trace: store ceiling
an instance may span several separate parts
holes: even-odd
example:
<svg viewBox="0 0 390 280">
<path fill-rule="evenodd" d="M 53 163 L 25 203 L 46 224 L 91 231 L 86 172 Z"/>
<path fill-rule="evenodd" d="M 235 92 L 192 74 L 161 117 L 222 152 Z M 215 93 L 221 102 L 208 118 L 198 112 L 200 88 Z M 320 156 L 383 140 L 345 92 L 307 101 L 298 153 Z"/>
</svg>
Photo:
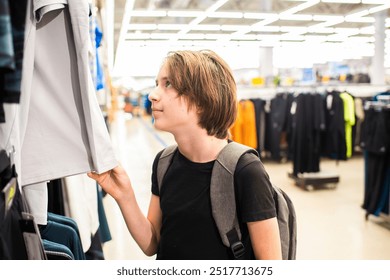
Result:
<svg viewBox="0 0 390 280">
<path fill-rule="evenodd" d="M 255 44 L 262 46 L 274 45 L 284 41 L 294 41 L 298 42 L 311 41 L 338 42 L 348 40 L 355 40 L 359 42 L 369 42 L 373 41 L 375 15 L 382 11 L 387 16 L 386 29 L 390 29 L 390 0 L 257 0 L 157 0 L 115 0 L 115 44 L 129 43 L 142 45 L 149 44 L 192 45 L 209 43 L 214 44 L 245 43 Z"/>
<path fill-rule="evenodd" d="M 385 32 L 390 29 L 390 0 L 145 0 L 115 0 L 114 15 L 114 63 L 120 62 L 125 67 L 132 62 L 125 63 L 125 56 L 129 51 L 129 47 L 148 46 L 179 48 L 190 46 L 214 47 L 225 46 L 279 46 L 283 44 L 300 43 L 347 43 L 354 46 L 373 45 L 375 30 L 375 20 L 380 16 L 385 19 Z"/>
</svg>

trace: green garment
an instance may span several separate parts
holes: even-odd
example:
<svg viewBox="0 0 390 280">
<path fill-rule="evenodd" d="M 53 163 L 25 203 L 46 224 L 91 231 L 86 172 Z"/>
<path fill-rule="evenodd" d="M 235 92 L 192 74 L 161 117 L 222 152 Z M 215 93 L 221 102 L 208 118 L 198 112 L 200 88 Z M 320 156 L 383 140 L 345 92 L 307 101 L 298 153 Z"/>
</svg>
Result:
<svg viewBox="0 0 390 280">
<path fill-rule="evenodd" d="M 346 143 L 347 151 L 347 158 L 349 158 L 352 156 L 353 146 L 352 132 L 352 128 L 355 124 L 355 110 L 354 99 L 349 93 L 345 92 L 339 94 L 343 101 L 344 112 L 345 130 Z"/>
</svg>

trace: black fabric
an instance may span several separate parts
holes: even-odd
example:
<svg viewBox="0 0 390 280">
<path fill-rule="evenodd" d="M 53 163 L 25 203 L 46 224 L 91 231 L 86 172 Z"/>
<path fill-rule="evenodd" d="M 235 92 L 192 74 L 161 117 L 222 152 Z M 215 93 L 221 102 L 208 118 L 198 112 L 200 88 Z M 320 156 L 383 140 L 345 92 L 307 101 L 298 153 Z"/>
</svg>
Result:
<svg viewBox="0 0 390 280">
<path fill-rule="evenodd" d="M 377 110 L 372 108 L 365 111 L 365 118 L 361 128 L 361 147 L 364 151 L 365 167 L 365 187 L 362 208 L 366 210 L 367 215 L 370 214 L 377 216 L 382 212 L 388 215 L 390 198 L 389 194 L 390 182 L 390 110 Z"/>
<path fill-rule="evenodd" d="M 266 115 L 266 133 L 265 149 L 271 153 L 271 157 L 273 160 L 280 161 L 281 157 L 280 150 L 281 134 L 285 126 L 287 119 L 287 107 L 288 103 L 286 94 L 278 94 L 273 98 L 271 99 L 270 106 L 270 111 Z"/>
<path fill-rule="evenodd" d="M 1 96 L 0 97 L 0 123 L 4 123 L 5 121 L 5 112 L 4 107 Z"/>
<path fill-rule="evenodd" d="M 293 103 L 295 99 L 294 94 L 288 94 L 287 97 L 287 106 L 286 111 L 287 109 L 286 121 L 285 125 L 284 130 L 286 133 L 286 140 L 288 145 L 287 150 L 287 159 L 292 161 L 294 153 L 293 144 L 293 120 L 294 120 L 292 112 L 291 113 Z"/>
<path fill-rule="evenodd" d="M 389 133 L 390 125 L 390 111 L 378 111 L 374 109 L 370 109 L 365 111 L 365 118 L 361 128 L 361 140 L 360 144 L 361 148 L 372 153 L 382 155 L 389 153 L 390 149 L 390 131 Z"/>
<path fill-rule="evenodd" d="M 99 234 L 99 240 L 103 243 L 110 241 L 112 238 L 106 214 L 104 207 L 103 200 L 103 193 L 100 187 L 97 184 L 98 204 L 99 225 L 98 236 Z"/>
<path fill-rule="evenodd" d="M 384 195 L 389 201 L 389 186 L 385 179 L 389 171 L 390 161 L 390 156 L 377 155 L 373 153 L 365 152 L 365 163 L 366 169 L 365 178 L 365 182 L 364 199 L 362 207 L 369 214 L 379 215 L 382 209 L 379 209 L 378 206 Z"/>
<path fill-rule="evenodd" d="M 11 1 L 2 1 L 0 12 L 2 16 L 9 20 L 9 30 L 2 30 L 2 39 L 7 37 L 7 40 L 12 40 L 11 44 L 5 44 L 12 46 L 13 50 L 1 50 L 2 52 L 7 51 L 7 56 L 1 56 L 0 66 L 0 89 L 2 102 L 13 103 L 18 103 L 20 98 L 21 68 L 22 70 L 23 52 L 26 14 L 27 0 L 13 0 Z"/>
<path fill-rule="evenodd" d="M 257 150 L 260 155 L 264 149 L 265 133 L 261 133 L 266 131 L 265 130 L 265 125 L 266 127 L 265 118 L 265 111 L 264 106 L 265 108 L 265 101 L 258 98 L 254 99 L 251 99 L 252 103 L 254 104 L 255 112 L 256 125 L 257 139 Z"/>
<path fill-rule="evenodd" d="M 322 154 L 327 157 L 338 160 L 346 160 L 347 158 L 346 137 L 345 132 L 344 109 L 344 105 L 343 101 L 340 96 L 340 92 L 336 91 L 332 91 L 327 93 L 324 100 L 325 118 L 326 129 L 323 133 L 322 140 Z M 332 102 L 330 107 L 328 107 L 327 102 L 327 98 L 332 98 Z"/>
<path fill-rule="evenodd" d="M 240 240 L 239 236 L 236 229 L 234 227 L 233 229 L 226 233 L 226 237 L 228 238 L 231 250 L 235 259 L 238 260 L 242 259 L 245 255 L 245 249 L 246 249 L 243 244 Z"/>
<path fill-rule="evenodd" d="M 103 260 L 105 259 L 103 250 L 102 245 L 103 242 L 101 236 L 101 235 L 99 228 L 98 230 L 93 236 L 91 240 L 91 245 L 87 252 L 85 254 L 87 260 Z"/>
<path fill-rule="evenodd" d="M 7 175 L 6 169 L 9 168 L 10 168 L 10 160 L 8 156 L 6 151 L 4 150 L 0 150 L 0 172 L 6 181 L 7 181 L 11 178 L 6 178 L 11 176 Z M 2 177 L 0 177 L 0 186 L 3 187 L 4 187 L 3 183 L 2 182 Z M 1 173 L 5 172 L 4 173 L 4 174 Z"/>
<path fill-rule="evenodd" d="M 49 212 L 60 215 L 65 216 L 64 198 L 63 194 L 62 183 L 62 179 L 55 179 L 47 183 L 48 195 L 48 212 Z"/>
<path fill-rule="evenodd" d="M 202 163 L 194 163 L 185 158 L 180 152 L 176 152 L 165 176 L 161 188 L 161 196 L 158 189 L 156 173 L 157 161 L 161 153 L 157 155 L 153 165 L 152 184 L 152 194 L 160 196 L 160 205 L 162 212 L 162 220 L 161 237 L 156 259 L 233 259 L 230 249 L 223 245 L 211 213 L 210 190 L 211 174 L 214 162 Z M 254 258 L 246 223 L 276 217 L 272 186 L 261 162 L 252 162 L 246 166 L 240 159 L 236 169 L 235 180 L 236 196 L 239 220 L 241 221 L 241 228 L 246 254 L 243 259 L 250 259 Z M 246 154 L 242 158 L 256 156 L 251 154 Z"/>
<path fill-rule="evenodd" d="M 0 238 L 2 245 L 0 249 L 0 259 L 5 260 L 5 259 L 16 260 L 24 260 L 28 258 L 21 229 L 20 228 L 19 222 L 22 218 L 21 213 L 24 209 L 21 194 L 17 189 L 11 209 L 5 214 L 3 210 L 5 205 L 3 198 L 0 198 L 0 208 L 1 206 L 0 215 L 0 222 L 1 226 L 0 233 Z"/>
<path fill-rule="evenodd" d="M 7 212 L 5 209 L 5 199 L 4 195 L 0 195 L 0 260 L 23 260 L 28 259 L 23 237 L 19 222 L 22 218 L 22 212 L 25 211 L 23 198 L 18 186 L 17 186 L 15 195 L 11 207 Z M 0 173 L 0 192 L 15 175 L 14 169 L 11 165 L 7 165 Z"/>
<path fill-rule="evenodd" d="M 312 172 L 319 172 L 320 168 L 321 142 L 321 133 L 325 127 L 325 118 L 323 110 L 323 103 L 320 94 L 304 94 L 302 93 L 297 96 L 294 101 L 296 105 L 295 112 L 292 113 L 291 130 L 291 142 L 290 140 L 293 163 L 293 173 L 295 176 L 299 173 Z"/>
</svg>

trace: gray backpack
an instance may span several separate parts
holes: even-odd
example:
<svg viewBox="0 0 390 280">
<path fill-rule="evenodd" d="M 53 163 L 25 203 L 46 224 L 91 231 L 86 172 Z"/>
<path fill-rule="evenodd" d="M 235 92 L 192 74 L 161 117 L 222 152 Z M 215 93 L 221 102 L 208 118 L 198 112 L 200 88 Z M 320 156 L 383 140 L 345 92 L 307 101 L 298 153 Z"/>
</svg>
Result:
<svg viewBox="0 0 390 280">
<path fill-rule="evenodd" d="M 234 176 L 236 165 L 240 157 L 245 153 L 251 152 L 258 156 L 253 160 L 260 160 L 257 151 L 254 149 L 236 142 L 231 142 L 224 147 L 218 156 L 213 167 L 211 180 L 210 191 L 212 214 L 219 231 L 223 244 L 231 249 L 235 258 L 238 259 L 244 255 L 245 249 L 241 239 L 241 233 L 236 211 L 236 205 L 234 185 Z M 283 190 L 275 186 L 273 186 L 276 193 L 275 202 L 281 242 L 283 260 L 292 260 L 296 259 L 297 230 L 295 209 L 291 200 Z M 159 189 L 164 176 L 171 162 L 173 156 L 177 148 L 177 145 L 171 145 L 164 149 L 159 160 L 157 170 L 157 178 Z"/>
</svg>

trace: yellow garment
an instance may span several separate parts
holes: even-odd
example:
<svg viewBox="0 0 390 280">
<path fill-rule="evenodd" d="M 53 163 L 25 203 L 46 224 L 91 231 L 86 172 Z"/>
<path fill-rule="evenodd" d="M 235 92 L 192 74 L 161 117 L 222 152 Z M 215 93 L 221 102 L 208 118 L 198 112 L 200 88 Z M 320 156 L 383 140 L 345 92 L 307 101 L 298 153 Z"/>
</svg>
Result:
<svg viewBox="0 0 390 280">
<path fill-rule="evenodd" d="M 352 128 L 355 124 L 355 105 L 353 97 L 348 93 L 346 92 L 339 94 L 343 101 L 344 112 L 345 130 L 346 143 L 347 151 L 347 158 L 349 158 L 352 156 L 353 146 L 352 132 Z"/>
<path fill-rule="evenodd" d="M 257 136 L 256 125 L 255 110 L 253 102 L 249 100 L 241 100 L 238 105 L 238 112 L 236 121 L 230 129 L 230 132 L 233 140 L 237 142 L 251 147 L 257 149 Z"/>
</svg>

